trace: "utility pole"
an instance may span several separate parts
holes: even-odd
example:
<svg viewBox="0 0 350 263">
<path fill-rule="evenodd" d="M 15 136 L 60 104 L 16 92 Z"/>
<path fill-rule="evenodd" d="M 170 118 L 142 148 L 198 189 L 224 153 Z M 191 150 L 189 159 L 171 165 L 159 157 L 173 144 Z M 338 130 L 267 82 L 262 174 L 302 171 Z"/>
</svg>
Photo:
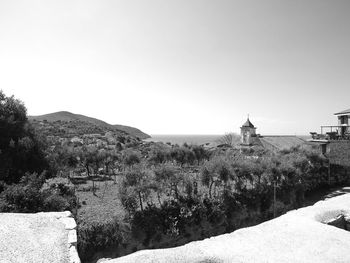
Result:
<svg viewBox="0 0 350 263">
<path fill-rule="evenodd" d="M 276 182 L 274 179 L 274 184 L 273 189 L 274 191 L 273 196 L 274 194 L 273 199 L 273 216 L 275 219 L 276 215 Z"/>
<path fill-rule="evenodd" d="M 329 186 L 331 183 L 331 164 L 329 158 L 328 160 L 328 180 Z"/>
</svg>

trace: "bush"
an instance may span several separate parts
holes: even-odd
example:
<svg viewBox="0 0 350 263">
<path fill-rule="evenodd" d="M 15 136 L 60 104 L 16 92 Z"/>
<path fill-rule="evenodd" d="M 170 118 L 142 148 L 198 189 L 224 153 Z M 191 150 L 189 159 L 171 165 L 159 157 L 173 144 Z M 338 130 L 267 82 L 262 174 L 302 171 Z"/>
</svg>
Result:
<svg viewBox="0 0 350 263">
<path fill-rule="evenodd" d="M 156 164 L 160 164 L 166 162 L 169 158 L 170 156 L 169 151 L 167 148 L 158 146 L 153 146 L 150 151 L 149 154 L 148 161 L 151 163 Z"/>
<path fill-rule="evenodd" d="M 17 185 L 10 185 L 3 193 L 3 194 L 5 200 L 5 204 L 3 208 L 3 212 L 23 212 L 27 213 L 41 211 L 43 202 L 43 198 L 38 189 L 29 186 Z"/>
<path fill-rule="evenodd" d="M 34 174 L 26 174 L 21 180 L 19 184 L 10 185 L 6 189 L 2 194 L 4 198 L 5 204 L 2 209 L 7 212 L 24 212 L 26 213 L 40 211 L 42 208 L 43 201 L 43 197 L 40 192 L 40 188 L 44 180 L 45 175 L 44 173 L 38 176 L 35 172 Z"/>
<path fill-rule="evenodd" d="M 219 231 L 219 230 L 225 222 L 226 217 L 224 207 L 220 206 L 219 203 L 206 199 L 204 201 L 196 200 L 190 197 L 186 197 L 180 196 L 178 200 L 173 200 L 169 202 L 164 202 L 160 208 L 153 205 L 149 205 L 142 211 L 137 211 L 131 221 L 131 228 L 133 237 L 140 242 L 146 247 L 152 247 L 155 243 L 158 248 L 162 236 L 170 236 L 187 240 L 189 237 L 187 231 L 190 228 L 192 233 L 198 231 L 197 234 L 204 231 Z M 211 227 L 209 229 L 204 230 L 200 227 L 204 225 Z"/>
<path fill-rule="evenodd" d="M 140 153 L 137 151 L 128 150 L 123 153 L 123 161 L 127 166 L 131 166 L 135 164 L 140 163 L 141 157 Z"/>
<path fill-rule="evenodd" d="M 55 193 L 59 195 L 66 196 L 73 196 L 74 194 L 74 185 L 70 182 L 68 178 L 60 177 L 54 177 L 56 178 L 51 178 L 45 181 L 41 188 L 41 191 L 45 193 L 46 192 Z"/>
<path fill-rule="evenodd" d="M 135 212 L 138 208 L 139 207 L 138 198 L 135 191 L 132 187 L 127 187 L 121 186 L 119 189 L 119 198 L 125 210 L 131 215 L 135 213 Z"/>
<path fill-rule="evenodd" d="M 114 221 L 102 223 L 98 222 L 94 222 L 87 224 L 78 224 L 77 234 L 78 236 L 78 250 L 80 258 L 83 262 L 89 259 L 98 251 L 110 248 L 112 247 L 116 249 L 125 241 L 125 237 L 118 221 L 114 220 Z"/>
<path fill-rule="evenodd" d="M 56 211 L 73 210 L 76 206 L 76 199 L 74 189 L 67 179 L 63 178 L 53 178 L 45 181 L 45 172 L 38 176 L 35 172 L 34 174 L 26 174 L 21 180 L 20 184 L 14 184 L 9 186 L 3 191 L 2 196 L 4 200 L 4 203 L 0 209 L 5 212 L 18 212 L 31 213 L 43 211 Z"/>
<path fill-rule="evenodd" d="M 44 199 L 43 206 L 43 211 L 63 211 L 68 210 L 72 211 L 77 205 L 75 193 L 74 186 L 69 180 L 68 178 L 58 177 L 54 177 L 56 178 L 51 178 L 45 181 L 40 190 L 42 194 Z"/>
<path fill-rule="evenodd" d="M 0 181 L 0 193 L 4 191 L 6 189 L 7 185 L 4 181 Z"/>
<path fill-rule="evenodd" d="M 53 194 L 55 195 L 50 195 L 44 199 L 43 206 L 43 210 L 46 211 L 63 211 L 70 210 L 71 206 L 68 200 L 64 197 L 57 194 Z"/>
</svg>

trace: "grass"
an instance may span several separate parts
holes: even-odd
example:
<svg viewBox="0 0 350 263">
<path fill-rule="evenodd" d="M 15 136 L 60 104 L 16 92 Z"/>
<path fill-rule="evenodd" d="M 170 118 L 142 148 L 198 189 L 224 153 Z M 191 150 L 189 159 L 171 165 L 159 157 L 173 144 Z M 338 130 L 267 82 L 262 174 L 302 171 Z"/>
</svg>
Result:
<svg viewBox="0 0 350 263">
<path fill-rule="evenodd" d="M 85 223 L 100 222 L 107 222 L 116 219 L 122 220 L 124 218 L 125 212 L 122 206 L 118 197 L 120 178 L 117 178 L 116 183 L 112 180 L 100 181 L 94 181 L 96 189 L 95 195 L 92 190 L 88 191 L 88 189 L 92 189 L 93 181 L 88 179 L 85 183 L 77 185 L 77 194 L 81 206 L 78 210 L 77 218 L 79 222 Z"/>
<path fill-rule="evenodd" d="M 119 191 L 119 186 L 122 181 L 122 175 L 116 177 L 116 181 L 110 179 L 103 181 L 103 177 L 99 176 L 95 177 L 94 185 L 96 190 L 94 195 L 92 190 L 93 184 L 93 180 L 87 180 L 85 176 L 79 179 L 75 179 L 76 191 L 80 206 L 78 210 L 77 217 L 78 221 L 83 224 L 97 222 L 102 223 L 117 219 L 118 221 L 122 221 L 126 213 L 121 203 L 118 195 Z M 198 173 L 191 172 L 191 169 L 184 169 L 183 174 L 185 176 L 194 177 L 198 179 Z M 199 182 L 198 189 L 198 194 L 202 195 L 207 191 Z M 158 205 L 158 200 L 155 194 L 151 198 L 154 203 Z M 179 185 L 179 192 L 183 192 L 186 190 Z M 160 200 L 164 202 L 164 194 Z"/>
</svg>

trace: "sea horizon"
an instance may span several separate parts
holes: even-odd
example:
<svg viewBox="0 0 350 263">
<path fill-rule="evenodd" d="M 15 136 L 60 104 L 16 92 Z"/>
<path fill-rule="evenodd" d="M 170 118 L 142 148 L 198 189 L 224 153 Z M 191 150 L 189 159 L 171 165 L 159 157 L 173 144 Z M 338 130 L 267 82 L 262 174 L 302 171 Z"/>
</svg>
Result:
<svg viewBox="0 0 350 263">
<path fill-rule="evenodd" d="M 161 142 L 166 143 L 177 144 L 181 145 L 185 143 L 190 144 L 197 144 L 199 145 L 213 142 L 225 135 L 223 134 L 150 134 L 151 138 L 145 139 L 145 141 Z"/>
<path fill-rule="evenodd" d="M 225 134 L 150 134 L 151 138 L 148 138 L 143 141 L 154 142 L 161 142 L 166 143 L 177 144 L 181 145 L 185 143 L 190 144 L 194 144 L 201 145 L 209 143 L 215 142 L 228 133 L 223 133 Z M 310 135 L 299 135 L 287 134 L 283 135 L 273 134 L 265 135 L 266 136 L 296 136 L 305 140 L 311 138 Z M 238 135 L 240 134 L 235 133 Z"/>
</svg>

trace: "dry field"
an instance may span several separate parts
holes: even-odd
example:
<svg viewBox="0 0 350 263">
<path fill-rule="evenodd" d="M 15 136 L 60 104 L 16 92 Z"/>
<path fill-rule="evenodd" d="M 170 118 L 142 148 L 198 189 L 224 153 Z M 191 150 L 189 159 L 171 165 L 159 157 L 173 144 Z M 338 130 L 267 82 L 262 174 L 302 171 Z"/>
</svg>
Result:
<svg viewBox="0 0 350 263">
<path fill-rule="evenodd" d="M 117 177 L 116 183 L 114 180 L 98 181 L 94 182 L 96 189 L 95 194 L 93 193 L 92 188 L 93 184 L 92 180 L 88 180 L 82 184 L 77 184 L 77 190 L 76 192 L 79 199 L 80 207 L 78 210 L 78 220 L 83 223 L 94 222 L 104 222 L 112 220 L 116 218 L 121 219 L 124 217 L 125 213 L 123 208 L 119 200 L 118 196 L 118 192 L 119 184 L 122 181 Z"/>
</svg>

